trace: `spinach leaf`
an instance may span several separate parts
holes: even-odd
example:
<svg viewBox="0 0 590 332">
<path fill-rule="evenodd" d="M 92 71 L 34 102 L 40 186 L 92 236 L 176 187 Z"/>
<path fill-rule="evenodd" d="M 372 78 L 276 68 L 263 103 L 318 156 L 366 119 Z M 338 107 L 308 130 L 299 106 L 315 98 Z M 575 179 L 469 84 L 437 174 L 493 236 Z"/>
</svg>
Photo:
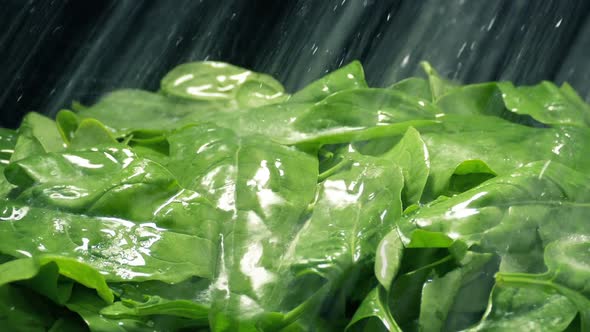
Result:
<svg viewBox="0 0 590 332">
<path fill-rule="evenodd" d="M 353 61 L 345 66 L 313 82 L 290 97 L 289 102 L 304 103 L 317 102 L 322 100 L 332 94 L 341 91 L 351 89 L 364 88 L 368 88 L 365 78 L 364 72 L 361 63 L 357 61 Z"/>
<path fill-rule="evenodd" d="M 284 94 L 284 88 L 280 83 L 270 76 L 254 72 L 221 62 L 206 61 L 182 64 L 173 69 L 162 79 L 161 90 L 164 94 L 197 101 L 219 101 L 229 103 L 229 108 L 246 108 L 260 106 L 266 104 L 281 102 L 288 96 Z"/>
<path fill-rule="evenodd" d="M 141 129 L 170 131 L 188 124 L 203 122 L 212 122 L 222 127 L 228 128 L 245 135 L 265 135 L 279 143 L 290 144 L 301 144 L 306 143 L 323 144 L 352 141 L 401 134 L 410 126 L 420 127 L 433 124 L 436 109 L 427 102 L 393 91 L 370 89 L 354 89 L 337 93 L 315 104 L 305 103 L 291 103 L 236 110 L 212 102 L 193 102 L 181 101 L 141 91 L 129 90 L 118 91 L 104 98 L 94 106 L 81 111 L 79 115 L 83 118 L 94 118 L 105 124 L 116 137 L 123 137 Z"/>
<path fill-rule="evenodd" d="M 462 175 L 469 172 L 475 172 L 481 174 L 480 179 L 487 180 L 485 174 L 493 175 L 506 173 L 531 162 L 543 160 L 554 160 L 580 171 L 590 168 L 590 159 L 585 151 L 587 145 L 583 143 L 590 139 L 590 132 L 584 128 L 563 127 L 549 128 L 534 128 L 512 123 L 496 117 L 486 116 L 448 116 L 444 117 L 441 128 L 427 132 L 422 132 L 421 136 L 427 147 L 430 159 L 430 176 L 424 194 L 428 200 L 432 200 L 442 194 L 448 196 L 453 174 Z M 476 161 L 481 165 L 476 168 L 468 171 L 461 164 L 469 160 Z M 480 184 L 476 181 L 469 181 L 475 184 Z"/>
<path fill-rule="evenodd" d="M 372 274 L 372 265 L 378 241 L 401 214 L 401 203 L 400 194 L 403 184 L 403 177 L 400 169 L 396 165 L 386 161 L 353 153 L 350 157 L 352 161 L 349 168 L 330 176 L 321 183 L 312 212 L 290 246 L 287 259 L 296 278 L 306 281 L 302 286 L 300 281 L 290 287 L 293 293 L 304 294 L 309 291 L 309 285 L 326 283 L 331 289 L 328 297 L 331 308 L 329 315 L 339 316 L 338 306 L 345 306 L 354 296 L 354 289 Z M 338 302 L 332 299 L 340 299 Z"/>
<path fill-rule="evenodd" d="M 89 288 L 95 289 L 100 297 L 108 303 L 113 302 L 113 294 L 106 284 L 105 280 L 97 271 L 86 265 L 76 260 L 58 256 L 44 255 L 36 259 L 29 258 L 17 259 L 0 265 L 0 269 L 3 273 L 3 278 L 0 283 L 5 284 L 9 282 L 31 279 L 37 276 L 39 277 L 30 281 L 30 287 L 58 303 L 62 304 L 69 298 L 71 290 L 71 284 L 60 287 L 60 282 L 57 278 L 58 274 L 71 279 Z"/>
<path fill-rule="evenodd" d="M 17 138 L 17 135 L 15 131 L 8 129 L 0 128 L 0 166 L 3 167 L 7 165 L 10 161 L 11 157 L 13 153 Z"/>
<path fill-rule="evenodd" d="M 8 194 L 13 187 L 6 179 L 3 173 L 4 168 L 9 164 L 13 154 L 16 142 L 17 136 L 15 131 L 8 129 L 0 128 L 0 197 L 3 197 Z"/>
<path fill-rule="evenodd" d="M 55 125 L 54 121 L 40 114 L 32 112 L 25 116 L 18 131 L 18 135 L 14 149 L 10 161 L 16 161 L 22 159 L 28 156 L 49 152 L 61 151 L 65 148 L 65 144 Z"/>
<path fill-rule="evenodd" d="M 162 315 L 167 315 L 186 318 L 201 322 L 202 326 L 207 326 L 209 309 L 207 306 L 194 301 L 186 300 L 170 300 L 162 298 L 158 296 L 146 296 L 146 300 L 141 302 L 127 299 L 113 304 L 100 310 L 100 314 L 111 318 L 131 316 L 139 317 L 146 316 L 150 316 L 155 314 Z"/>
<path fill-rule="evenodd" d="M 43 332 L 48 330 L 54 323 L 59 314 L 51 302 L 26 288 L 13 285 L 4 285 L 0 287 L 0 319 L 3 329 L 21 332 Z"/>
<path fill-rule="evenodd" d="M 389 292 L 392 283 L 400 268 L 404 247 L 397 228 L 395 228 L 382 238 L 378 246 L 375 261 L 375 274 L 381 285 Z"/>
<path fill-rule="evenodd" d="M 57 128 L 63 140 L 67 143 L 69 143 L 73 137 L 75 132 L 79 125 L 79 119 L 77 115 L 73 112 L 69 110 L 65 109 L 59 111 L 56 116 L 56 122 Z"/>
<path fill-rule="evenodd" d="M 419 326 L 422 331 L 461 330 L 470 325 L 473 316 L 480 317 L 484 311 L 487 303 L 489 293 L 494 281 L 488 267 L 497 268 L 493 261 L 493 255 L 488 253 L 481 253 L 467 252 L 459 262 L 459 267 L 443 275 L 436 275 L 424 283 L 421 296 L 419 320 Z"/>
<path fill-rule="evenodd" d="M 386 294 L 382 287 L 378 287 L 370 292 L 355 314 L 346 330 L 351 331 L 359 330 L 360 331 L 377 331 L 381 330 L 386 331 L 402 331 L 389 311 Z M 379 320 L 381 324 L 370 324 L 373 322 L 363 322 L 366 324 L 361 328 L 357 327 L 362 320 L 366 320 L 371 318 Z"/>
<path fill-rule="evenodd" d="M 14 260 L 4 263 L 0 265 L 0 286 L 16 281 L 29 279 L 35 276 L 38 272 L 39 268 L 34 260 L 26 258 L 27 259 L 20 259 Z"/>
<path fill-rule="evenodd" d="M 409 126 L 419 127 L 428 126 L 435 124 L 434 116 L 437 108 L 426 102 L 422 102 L 412 97 L 392 91 L 373 89 L 354 89 L 335 93 L 315 104 L 301 103 L 289 103 L 262 107 L 244 110 L 240 112 L 228 113 L 206 119 L 222 127 L 229 128 L 243 135 L 264 135 L 279 143 L 289 145 L 321 145 L 363 140 L 385 136 L 402 135 Z"/>
<path fill-rule="evenodd" d="M 208 202 L 197 194 L 181 188 L 169 172 L 156 163 L 137 157 L 128 149 L 108 148 L 104 150 L 46 154 L 30 158 L 11 164 L 6 174 L 22 191 L 19 199 L 25 203 L 3 202 L 6 221 L 0 225 L 6 238 L 1 251 L 18 256 L 11 248 L 17 248 L 32 253 L 55 253 L 81 259 L 103 272 L 109 280 L 148 279 L 180 281 L 194 275 L 213 277 L 217 247 L 214 242 L 218 212 Z M 10 237 L 11 229 L 22 229 L 23 234 L 30 234 L 32 241 L 26 237 Z M 183 251 L 182 246 L 190 244 L 193 248 L 200 247 L 199 252 Z M 132 200 L 143 203 L 139 206 L 126 203 Z M 86 211 L 86 215 L 77 215 L 80 210 Z M 203 256 L 198 253 L 209 253 Z"/>
<path fill-rule="evenodd" d="M 420 62 L 421 65 L 428 78 L 428 80 L 432 97 L 432 101 L 436 101 L 449 92 L 454 90 L 458 84 L 447 80 L 441 77 L 435 69 L 427 62 Z"/>
<path fill-rule="evenodd" d="M 576 223 L 576 217 L 586 214 L 589 206 L 582 190 L 587 180 L 585 176 L 563 166 L 549 162 L 528 165 L 507 176 L 495 178 L 473 189 L 449 199 L 418 211 L 408 219 L 409 223 L 404 222 L 399 225 L 403 233 L 414 227 L 430 231 L 442 232 L 452 239 L 459 238 L 470 246 L 475 246 L 498 255 L 502 258 L 498 283 L 523 287 L 554 287 L 578 306 L 584 325 L 587 315 L 587 300 L 584 295 L 588 278 L 580 267 L 579 262 L 584 260 L 587 243 L 584 236 L 589 233 L 590 229 L 582 223 Z M 549 274 L 553 271 L 567 270 L 570 265 L 574 269 L 563 274 L 567 278 L 553 283 L 558 274 Z M 552 220 L 570 220 L 567 226 L 556 228 Z M 543 271 L 544 265 L 541 260 L 544 253 L 549 273 L 536 275 Z M 568 234 L 578 234 L 576 238 L 567 237 Z M 575 269 L 570 262 L 576 261 Z M 410 242 L 411 234 L 406 241 Z M 561 254 L 565 250 L 568 254 Z"/>
<path fill-rule="evenodd" d="M 252 319 L 254 325 L 263 318 L 258 317 L 266 310 L 274 311 L 279 309 L 285 289 L 283 283 L 289 280 L 288 275 L 281 275 L 286 263 L 283 257 L 294 235 L 302 226 L 300 220 L 315 196 L 318 167 L 316 159 L 293 148 L 280 145 L 262 137 L 242 137 L 227 129 L 209 125 L 187 127 L 169 136 L 171 154 L 169 168 L 177 176 L 182 185 L 202 193 L 221 210 L 229 212 L 229 218 L 220 223 L 220 230 L 216 239 L 220 251 L 217 263 L 217 272 L 212 284 L 212 298 L 215 315 L 212 323 L 218 331 L 237 328 L 240 316 L 246 322 Z M 242 308 L 243 301 L 250 303 L 249 308 Z"/>
<path fill-rule="evenodd" d="M 162 280 L 170 282 L 177 282 L 195 275 L 208 277 L 212 275 L 210 257 L 203 257 L 200 253 L 210 251 L 210 243 L 205 239 L 161 229 L 149 222 L 137 225 L 130 221 L 109 217 L 93 217 L 66 213 L 53 210 L 12 203 L 3 202 L 0 206 L 4 212 L 2 216 L 5 220 L 0 225 L 0 252 L 17 257 L 29 256 L 38 257 L 48 254 L 58 254 L 64 257 L 82 261 L 101 273 L 107 281 L 150 280 Z M 189 245 L 193 248 L 200 248 L 197 252 L 183 250 Z M 13 236 L 14 232 L 20 232 L 18 237 Z"/>
<path fill-rule="evenodd" d="M 410 205 L 419 203 L 429 175 L 430 169 L 430 157 L 426 146 L 419 133 L 413 128 L 409 128 L 403 137 L 395 146 L 392 150 L 387 153 L 384 157 L 394 161 L 395 164 L 399 165 L 402 170 L 404 181 L 404 187 L 402 193 L 402 199 L 406 207 Z"/>
<path fill-rule="evenodd" d="M 223 106 L 213 102 L 194 102 L 175 99 L 170 98 L 160 94 L 139 90 L 118 90 L 103 97 L 96 104 L 77 113 L 80 118 L 93 118 L 101 122 L 118 138 L 124 137 L 136 130 L 171 130 L 198 121 L 200 113 L 211 112 L 218 112 Z"/>
<path fill-rule="evenodd" d="M 514 116 L 505 111 L 505 106 L 501 97 L 501 93 L 496 83 L 483 83 L 457 87 L 447 93 L 436 101 L 436 105 L 439 106 L 444 113 L 450 115 L 485 115 L 502 117 L 508 120 L 515 120 L 520 118 Z"/>
<path fill-rule="evenodd" d="M 114 331 L 119 332 L 136 332 L 163 331 L 199 331 L 202 325 L 191 320 L 177 317 L 161 315 L 146 317 L 133 316 L 118 318 L 111 318 L 99 313 L 103 306 L 100 300 L 93 294 L 82 288 L 74 289 L 72 299 L 65 305 L 68 309 L 80 315 L 91 331 L 108 332 Z"/>
<path fill-rule="evenodd" d="M 82 149 L 90 146 L 113 145 L 117 143 L 115 139 L 103 124 L 94 119 L 83 119 L 79 124 L 76 130 L 73 134 L 68 148 L 75 149 Z"/>
<path fill-rule="evenodd" d="M 306 112 L 293 121 L 293 127 L 303 134 L 296 143 L 306 142 L 333 143 L 347 142 L 402 134 L 410 126 L 418 127 L 435 123 L 435 115 L 438 109 L 429 103 L 417 99 L 391 90 L 367 89 L 355 89 L 336 93 L 317 103 Z"/>
<path fill-rule="evenodd" d="M 523 287 L 537 288 L 555 291 L 568 298 L 572 303 L 576 305 L 579 311 L 581 320 L 581 329 L 584 330 L 590 326 L 590 301 L 587 296 L 590 292 L 588 285 L 590 266 L 587 253 L 590 246 L 590 236 L 583 234 L 578 234 L 551 242 L 545 248 L 545 263 L 548 270 L 544 274 L 506 273 L 501 273 L 496 276 L 498 283 L 509 285 L 517 285 Z"/>
<path fill-rule="evenodd" d="M 376 241 L 384 235 L 383 231 L 389 229 L 401 214 L 401 205 L 400 194 L 403 183 L 403 177 L 400 169 L 396 165 L 374 158 L 356 155 L 349 169 L 329 177 L 321 183 L 317 199 L 313 208 L 313 212 L 301 230 L 292 246 L 296 274 L 316 273 L 328 279 L 334 279 L 333 273 L 341 274 L 355 264 L 362 263 L 373 256 L 376 248 Z"/>
<path fill-rule="evenodd" d="M 575 317 L 577 311 L 575 305 L 565 297 L 550 291 L 545 290 L 516 287 L 496 286 L 492 294 L 490 301 L 490 308 L 480 323 L 466 330 L 471 332 L 478 331 L 506 331 L 523 329 L 525 326 L 527 330 L 545 331 L 564 331 Z"/>
<path fill-rule="evenodd" d="M 388 88 L 390 89 L 399 91 L 408 95 L 422 99 L 428 101 L 432 101 L 432 95 L 429 83 L 426 79 L 411 77 L 395 83 Z"/>
<path fill-rule="evenodd" d="M 539 122 L 550 125 L 570 125 L 583 126 L 587 127 L 590 123 L 590 107 L 567 85 L 561 88 L 559 88 L 550 82 L 545 81 L 535 86 L 525 86 L 516 88 L 509 82 L 502 82 L 498 84 L 507 109 L 518 114 L 526 114 L 531 116 Z"/>
<path fill-rule="evenodd" d="M 436 202 L 404 219 L 399 224 L 400 229 L 405 236 L 404 241 L 410 244 L 412 230 L 417 229 L 443 233 L 451 239 L 459 238 L 470 246 L 476 244 L 506 255 L 516 254 L 521 250 L 527 251 L 539 241 L 547 244 L 565 234 L 572 232 L 587 234 L 587 226 L 574 222 L 560 230 L 552 226 L 551 220 L 562 214 L 566 216 L 575 216 L 575 212 L 582 213 L 586 212 L 585 197 L 580 195 L 585 185 L 586 177 L 581 174 L 556 163 L 548 161 L 530 164 L 515 170 L 510 174 L 492 179 L 475 188 L 440 202 Z M 528 264 L 531 269 L 534 265 L 533 252 L 528 252 Z M 509 233 L 518 230 L 523 230 L 524 234 L 516 237 Z M 559 205 L 566 205 L 569 209 L 560 209 Z M 538 230 L 534 232 L 526 232 L 527 229 Z"/>
</svg>

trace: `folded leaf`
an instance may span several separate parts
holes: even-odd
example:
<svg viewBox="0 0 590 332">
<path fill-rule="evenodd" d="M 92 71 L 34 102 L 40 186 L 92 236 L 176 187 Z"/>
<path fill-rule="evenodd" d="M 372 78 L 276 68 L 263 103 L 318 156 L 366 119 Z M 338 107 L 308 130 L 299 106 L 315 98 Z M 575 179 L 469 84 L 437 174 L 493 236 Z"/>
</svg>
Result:
<svg viewBox="0 0 590 332">
<path fill-rule="evenodd" d="M 13 153 L 10 159 L 12 161 L 20 160 L 28 156 L 49 152 L 61 151 L 65 148 L 65 144 L 58 131 L 54 121 L 40 114 L 32 112 L 25 116 L 18 131 L 18 135 Z"/>
<path fill-rule="evenodd" d="M 104 277 L 95 270 L 88 266 L 78 261 L 59 256 L 43 255 L 35 259 L 29 258 L 17 259 L 0 265 L 0 272 L 2 272 L 2 279 L 0 279 L 0 286 L 11 282 L 31 279 L 41 273 L 42 278 L 37 278 L 38 281 L 32 280 L 31 287 L 40 293 L 45 295 L 58 303 L 64 303 L 69 297 L 70 290 L 66 288 L 64 296 L 60 296 L 59 282 L 57 279 L 57 274 L 67 277 L 89 288 L 95 289 L 100 297 L 108 303 L 113 302 L 113 294 L 106 284 Z"/>
<path fill-rule="evenodd" d="M 397 228 L 395 228 L 382 238 L 377 248 L 377 252 L 375 260 L 375 274 L 381 285 L 389 292 L 392 283 L 400 268 L 403 251 L 404 247 Z"/>
<path fill-rule="evenodd" d="M 590 107 L 582 101 L 580 97 L 570 88 L 566 87 L 561 89 L 550 82 L 545 81 L 535 86 L 525 86 L 516 88 L 510 82 L 502 82 L 497 84 L 502 93 L 502 97 L 508 110 L 518 114 L 526 114 L 531 116 L 539 122 L 550 125 L 572 125 L 589 127 L 590 121 Z"/>
<path fill-rule="evenodd" d="M 402 198 L 405 207 L 410 205 L 419 203 L 429 175 L 430 167 L 430 159 L 427 147 L 421 138 L 419 133 L 413 128 L 409 128 L 401 140 L 396 144 L 394 148 L 385 155 L 383 157 L 391 160 L 402 169 L 404 180 L 404 187 L 402 193 Z"/>
<path fill-rule="evenodd" d="M 379 320 L 386 331 L 402 331 L 389 311 L 385 290 L 379 286 L 369 293 L 353 317 L 350 323 L 347 327 L 346 331 L 378 331 L 379 326 L 365 324 L 364 329 L 357 328 L 361 321 L 364 320 L 373 318 Z"/>
<path fill-rule="evenodd" d="M 441 117 L 442 127 L 435 131 L 424 128 L 421 132 L 421 136 L 427 147 L 430 159 L 430 176 L 424 193 L 426 201 L 431 200 L 442 194 L 448 195 L 452 177 L 456 172 L 465 173 L 465 169 L 456 169 L 464 162 L 470 160 L 476 160 L 486 165 L 487 170 L 479 169 L 474 172 L 486 174 L 506 174 L 514 169 L 531 162 L 545 160 L 553 160 L 580 171 L 590 168 L 590 151 L 586 152 L 588 145 L 583 143 L 590 140 L 590 132 L 585 128 L 564 127 L 548 128 L 535 128 L 511 123 L 496 117 L 486 116 L 449 116 Z"/>
<path fill-rule="evenodd" d="M 354 61 L 344 66 L 313 82 L 290 97 L 289 101 L 292 102 L 303 103 L 316 102 L 321 100 L 334 93 L 344 90 L 362 88 L 368 88 L 361 63 L 357 61 Z"/>
<path fill-rule="evenodd" d="M 458 84 L 452 82 L 445 79 L 441 77 L 435 69 L 427 62 L 424 61 L 420 63 L 422 68 L 426 74 L 428 78 L 430 89 L 432 96 L 432 101 L 436 101 L 447 93 L 453 90 Z"/>
</svg>

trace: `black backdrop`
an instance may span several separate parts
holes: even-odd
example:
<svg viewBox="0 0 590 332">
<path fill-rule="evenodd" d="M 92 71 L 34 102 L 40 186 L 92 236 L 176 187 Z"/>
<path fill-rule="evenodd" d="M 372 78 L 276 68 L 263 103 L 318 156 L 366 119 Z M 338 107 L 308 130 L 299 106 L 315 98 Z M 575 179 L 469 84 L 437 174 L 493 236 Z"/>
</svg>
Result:
<svg viewBox="0 0 590 332">
<path fill-rule="evenodd" d="M 417 73 L 419 60 L 430 60 L 444 75 L 467 82 L 507 79 L 523 84 L 534 83 L 540 80 L 569 81 L 585 99 L 590 100 L 590 0 L 492 0 L 488 1 L 470 0 L 390 0 L 296 0 L 177 0 L 173 1 L 99 0 L 0 0 L 0 126 L 16 127 L 25 112 L 36 111 L 51 115 L 74 100 L 89 103 L 110 90 L 125 87 L 155 89 L 164 73 L 180 62 L 207 59 L 224 61 L 274 75 L 291 91 L 356 58 L 364 64 L 368 81 L 373 85 L 384 85 Z"/>
</svg>

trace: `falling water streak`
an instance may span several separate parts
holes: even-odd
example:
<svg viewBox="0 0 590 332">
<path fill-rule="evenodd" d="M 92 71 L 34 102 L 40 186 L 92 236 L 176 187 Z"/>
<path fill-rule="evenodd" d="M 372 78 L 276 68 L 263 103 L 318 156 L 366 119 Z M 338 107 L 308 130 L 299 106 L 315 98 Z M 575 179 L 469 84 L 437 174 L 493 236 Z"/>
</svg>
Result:
<svg viewBox="0 0 590 332">
<path fill-rule="evenodd" d="M 115 28 L 129 19 L 135 7 L 131 6 L 131 2 L 120 2 L 112 11 L 108 13 L 108 17 L 100 28 L 94 28 L 91 34 L 96 33 L 88 49 L 80 49 L 73 59 L 66 71 L 67 75 L 63 75 L 57 85 L 64 86 L 60 93 L 50 100 L 47 110 L 50 115 L 54 115 L 60 109 L 68 106 L 72 102 L 68 98 L 74 94 L 74 90 L 84 85 L 84 81 L 92 78 L 92 69 L 97 68 L 104 50 L 111 46 L 108 44 L 113 41 L 109 38 Z"/>
<path fill-rule="evenodd" d="M 180 62 L 194 60 L 206 60 L 218 53 L 223 44 L 219 42 L 219 36 L 231 35 L 227 28 L 227 20 L 232 18 L 232 3 L 226 1 L 223 6 L 218 6 L 209 10 L 202 7 L 202 1 L 186 1 L 158 2 L 148 8 L 143 8 L 141 4 L 134 1 L 121 1 L 116 3 L 97 27 L 91 31 L 89 40 L 78 51 L 56 85 L 62 87 L 60 93 L 51 98 L 44 110 L 53 116 L 60 108 L 68 107 L 71 100 L 75 97 L 90 101 L 94 100 L 108 91 L 121 88 L 156 88 L 160 78 L 170 68 Z M 207 13 L 198 20 L 195 29 L 190 13 Z M 184 55 L 187 50 L 177 46 L 182 43 L 190 43 L 188 54 Z M 182 60 L 170 60 L 178 57 Z"/>
<path fill-rule="evenodd" d="M 140 14 L 141 4 L 134 1 L 119 1 L 105 20 L 101 28 L 94 31 L 96 33 L 88 49 L 81 48 L 70 65 L 71 75 L 64 75 L 58 85 L 66 87 L 59 96 L 54 97 L 48 109 L 51 115 L 61 108 L 68 105 L 72 95 L 83 86 L 88 86 L 89 95 L 81 96 L 86 99 L 95 99 L 107 91 L 122 88 L 154 87 L 155 83 L 171 67 L 177 63 L 168 63 L 172 53 L 184 50 L 175 48 L 186 39 L 191 45 L 190 54 L 183 57 L 188 61 L 192 59 L 203 60 L 216 51 L 215 39 L 229 32 L 224 27 L 232 6 L 230 2 L 225 2 L 225 6 L 220 6 L 209 12 L 199 23 L 195 31 L 190 31 L 192 21 L 188 15 L 180 15 L 179 10 L 183 13 L 192 13 L 199 12 L 202 6 L 201 2 L 186 1 L 158 2 Z M 96 82 L 97 78 L 106 79 L 108 84 Z M 103 87 L 97 91 L 91 90 L 92 85 Z M 111 63 L 105 62 L 113 59 L 117 60 Z M 187 31 L 190 36 L 184 36 Z"/>
<path fill-rule="evenodd" d="M 405 3 L 394 17 L 398 19 L 388 26 L 385 34 L 388 38 L 376 45 L 367 62 L 368 69 L 376 72 L 387 53 L 391 51 L 393 44 L 396 49 L 389 66 L 384 67 L 378 80 L 383 83 L 390 84 L 406 77 L 421 74 L 417 64 L 423 60 L 429 61 L 444 75 L 454 79 L 463 81 L 471 79 L 470 74 L 474 65 L 478 65 L 479 69 L 475 74 L 476 80 L 481 77 L 491 77 L 498 58 L 502 56 L 502 47 L 495 49 L 485 49 L 486 53 L 484 58 L 481 53 L 487 38 L 498 33 L 498 21 L 502 8 L 502 2 L 481 2 L 451 1 L 437 5 L 436 1 L 428 1 L 419 6 L 409 3 Z M 396 32 L 408 25 L 412 26 L 404 36 L 397 36 Z M 506 43 L 505 39 L 498 39 L 496 43 Z"/>
<path fill-rule="evenodd" d="M 0 31 L 5 31 L 0 36 L 0 48 L 4 56 L 1 62 L 4 72 L 3 77 L 0 81 L 2 84 L 2 91 L 0 94 L 0 105 L 3 105 L 9 93 L 15 86 L 23 75 L 23 71 L 29 63 L 34 53 L 24 48 L 13 40 L 18 40 L 17 32 L 27 37 L 34 36 L 36 39 L 33 45 L 33 49 L 37 49 L 43 39 L 52 29 L 43 28 L 43 26 L 52 26 L 57 19 L 54 15 L 45 17 L 45 21 L 39 22 L 35 22 L 36 25 L 31 24 L 29 30 L 25 31 L 30 19 L 26 16 L 36 10 L 44 10 L 44 7 L 38 8 L 31 6 L 23 6 L 15 17 L 8 19 L 2 21 L 10 23 L 7 28 Z M 8 49 L 8 45 L 16 45 L 12 49 Z M 42 79 L 39 77 L 34 77 L 34 79 Z M 64 7 L 63 2 L 59 7 Z M 38 34 L 32 34 L 38 30 Z"/>
<path fill-rule="evenodd" d="M 534 83 L 544 78 L 570 82 L 590 102 L 590 29 L 589 2 L 541 1 L 513 0 L 488 1 L 450 0 L 401 1 L 349 0 L 326 1 L 300 0 L 277 6 L 272 19 L 255 16 L 260 9 L 245 1 L 194 1 L 188 0 L 145 2 L 120 0 L 110 2 L 97 21 L 60 73 L 48 95 L 38 96 L 26 106 L 52 115 L 75 99 L 91 102 L 106 92 L 121 88 L 147 88 L 155 90 L 159 80 L 169 69 L 181 62 L 201 60 L 219 60 L 232 62 L 275 75 L 291 92 L 330 71 L 355 59 L 362 60 L 370 85 L 384 86 L 409 76 L 419 75 L 418 61 L 428 60 L 445 76 L 465 82 L 506 79 L 524 83 Z M 17 86 L 28 80 L 43 80 L 30 60 L 39 56 L 44 39 L 58 29 L 59 15 L 47 15 L 39 22 L 31 22 L 30 10 L 52 10 L 57 13 L 65 7 L 64 2 L 57 1 L 55 5 L 23 5 L 13 17 L 0 16 L 0 49 L 3 68 L 0 97 L 0 111 L 11 111 L 21 100 Z M 20 43 L 20 38 L 34 38 L 32 44 Z M 226 287 L 222 277 L 220 287 Z"/>
<path fill-rule="evenodd" d="M 582 94 L 586 101 L 590 102 L 590 87 L 588 86 L 590 81 L 590 66 L 589 62 L 590 38 L 590 16 L 586 18 L 583 26 L 577 34 L 576 39 L 573 43 L 556 77 L 556 82 L 568 82 Z"/>
<path fill-rule="evenodd" d="M 292 90 L 303 86 L 323 75 L 328 71 L 336 68 L 356 58 L 352 56 L 344 60 L 350 38 L 354 38 L 358 31 L 361 20 L 367 11 L 377 9 L 367 5 L 362 1 L 338 1 L 334 6 L 334 2 L 324 2 L 313 8 L 303 5 L 292 7 L 294 19 L 288 19 L 281 28 L 284 33 L 276 40 L 274 45 L 261 54 L 265 62 L 263 66 L 269 68 L 271 73 L 278 73 L 279 79 Z"/>
<path fill-rule="evenodd" d="M 0 49 L 5 69 L 1 79 L 5 87 L 0 94 L 0 108 L 22 112 L 36 110 L 52 115 L 75 99 L 90 103 L 105 93 L 120 88 L 140 88 L 157 90 L 160 77 L 177 64 L 185 61 L 218 60 L 230 62 L 275 75 L 290 92 L 355 59 L 362 60 L 370 86 L 385 86 L 406 77 L 419 74 L 418 61 L 428 60 L 445 76 L 465 82 L 506 79 L 529 85 L 543 79 L 570 82 L 586 99 L 590 101 L 590 61 L 587 52 L 590 46 L 590 2 L 505 0 L 490 2 L 455 0 L 443 2 L 428 0 L 421 2 L 396 0 L 384 1 L 367 0 L 323 1 L 300 0 L 287 3 L 264 1 L 254 4 L 236 0 L 223 1 L 223 5 L 211 0 L 143 2 L 122 0 L 108 2 L 95 17 L 93 25 L 81 33 L 81 42 L 64 41 L 66 58 L 52 61 L 61 65 L 46 77 L 40 77 L 39 64 L 52 63 L 51 57 L 44 59 L 45 38 L 61 28 L 59 15 L 64 16 L 64 6 L 31 1 L 4 23 L 6 33 L 0 33 Z M 52 10 L 37 23 L 31 21 L 29 10 Z M 30 40 L 31 34 L 23 34 L 28 25 L 37 30 L 38 40 Z M 23 97 L 20 85 L 32 87 Z"/>
</svg>

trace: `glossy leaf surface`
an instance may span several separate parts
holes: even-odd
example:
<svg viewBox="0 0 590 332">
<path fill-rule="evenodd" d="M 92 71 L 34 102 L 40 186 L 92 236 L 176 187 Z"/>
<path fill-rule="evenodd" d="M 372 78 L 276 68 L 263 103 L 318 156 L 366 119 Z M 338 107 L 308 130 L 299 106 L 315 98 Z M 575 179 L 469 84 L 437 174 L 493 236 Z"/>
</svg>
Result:
<svg viewBox="0 0 590 332">
<path fill-rule="evenodd" d="M 587 331 L 590 327 L 590 225 L 587 221 L 590 211 L 590 147 L 589 108 L 568 84 L 558 87 L 548 82 L 519 88 L 506 81 L 465 85 L 442 78 L 428 63 L 423 63 L 425 78 L 410 77 L 385 89 L 368 87 L 360 62 L 353 62 L 289 95 L 273 77 L 224 63 L 208 61 L 183 64 L 171 70 L 162 80 L 159 91 L 117 90 L 86 106 L 73 102 L 72 109 L 59 111 L 56 121 L 31 112 L 17 131 L 0 129 L 0 313 L 0 325 L 9 331 L 181 331 L 251 332 L 364 331 Z"/>
</svg>

